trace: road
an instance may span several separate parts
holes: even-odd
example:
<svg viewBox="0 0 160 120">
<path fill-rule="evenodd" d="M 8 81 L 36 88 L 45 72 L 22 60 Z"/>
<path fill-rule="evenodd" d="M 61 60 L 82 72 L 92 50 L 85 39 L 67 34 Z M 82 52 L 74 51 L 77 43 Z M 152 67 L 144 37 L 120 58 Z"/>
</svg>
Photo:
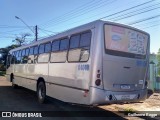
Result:
<svg viewBox="0 0 160 120">
<path fill-rule="evenodd" d="M 45 111 L 50 111 L 47 113 L 51 113 L 55 115 L 56 111 L 62 111 L 58 113 L 58 114 L 56 117 L 42 117 L 41 119 L 49 120 L 52 119 L 64 119 L 75 120 L 79 119 L 88 120 L 88 119 L 97 120 L 103 119 L 106 120 L 106 118 L 106 117 L 103 117 L 98 114 L 96 114 L 100 116 L 96 117 L 83 117 L 83 115 L 79 116 L 81 117 L 76 116 L 72 117 L 63 117 L 63 113 L 64 112 L 69 112 L 69 114 L 74 114 L 74 112 L 73 113 L 69 111 L 86 111 L 86 112 L 93 111 L 102 111 L 104 115 L 109 115 L 107 118 L 107 119 L 117 120 L 115 119 L 122 120 L 126 119 L 110 111 L 105 110 L 98 107 L 91 107 L 76 105 L 72 105 L 68 103 L 62 102 L 58 100 L 51 98 L 47 97 L 45 104 L 39 104 L 36 97 L 36 93 L 30 90 L 23 88 L 19 87 L 21 88 L 14 89 L 11 87 L 11 83 L 7 81 L 6 81 L 5 77 L 0 77 L 0 111 L 23 111 L 21 112 L 29 111 L 33 112 L 34 111 L 44 112 Z M 27 120 L 30 119 L 35 119 L 33 118 L 27 118 Z M 59 115 L 61 113 L 62 113 L 61 115 Z M 18 118 L 13 118 L 16 119 Z M 18 119 L 20 119 L 19 117 Z M 94 115 L 94 112 L 93 113 Z"/>
</svg>

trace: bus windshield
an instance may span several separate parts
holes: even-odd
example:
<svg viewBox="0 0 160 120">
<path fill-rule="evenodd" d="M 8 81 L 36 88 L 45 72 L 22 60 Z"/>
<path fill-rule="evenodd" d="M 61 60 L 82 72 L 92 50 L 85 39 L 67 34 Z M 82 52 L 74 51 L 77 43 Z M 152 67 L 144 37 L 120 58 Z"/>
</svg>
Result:
<svg viewBox="0 0 160 120">
<path fill-rule="evenodd" d="M 147 42 L 149 38 L 148 35 L 145 34 L 135 30 L 126 28 L 124 27 L 113 25 L 105 25 L 105 43 L 106 53 L 114 55 L 117 55 L 126 57 L 141 58 L 145 58 L 146 53 L 147 49 Z"/>
</svg>

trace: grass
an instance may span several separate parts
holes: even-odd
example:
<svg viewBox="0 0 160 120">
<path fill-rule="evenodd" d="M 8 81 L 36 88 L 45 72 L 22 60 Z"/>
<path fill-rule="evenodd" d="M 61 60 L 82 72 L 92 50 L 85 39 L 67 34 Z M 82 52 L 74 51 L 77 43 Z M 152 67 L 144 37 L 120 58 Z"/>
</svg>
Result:
<svg viewBox="0 0 160 120">
<path fill-rule="evenodd" d="M 0 76 L 5 76 L 6 72 L 7 71 L 0 71 Z"/>
<path fill-rule="evenodd" d="M 131 108 L 125 108 L 124 111 L 127 112 L 134 112 L 135 110 Z"/>
</svg>

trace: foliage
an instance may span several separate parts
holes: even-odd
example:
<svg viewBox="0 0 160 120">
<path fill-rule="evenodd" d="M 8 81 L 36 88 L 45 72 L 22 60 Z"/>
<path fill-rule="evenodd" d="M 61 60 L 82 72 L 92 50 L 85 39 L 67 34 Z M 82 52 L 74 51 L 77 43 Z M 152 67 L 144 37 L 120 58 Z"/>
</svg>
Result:
<svg viewBox="0 0 160 120">
<path fill-rule="evenodd" d="M 11 41 L 16 43 L 9 46 L 2 48 L 0 48 L 0 70 L 4 70 L 5 69 L 7 56 L 10 50 L 21 46 L 21 45 L 26 44 L 27 40 L 26 42 L 26 37 L 28 36 L 32 36 L 28 33 L 24 33 L 19 36 L 21 37 L 16 37 L 15 40 L 13 40 Z"/>
<path fill-rule="evenodd" d="M 5 76 L 6 72 L 4 71 L 0 71 L 0 76 Z"/>
<path fill-rule="evenodd" d="M 6 61 L 8 53 L 10 50 L 20 46 L 21 45 L 12 45 L 8 46 L 4 48 L 0 48 L 0 53 L 1 55 L 0 60 L 0 64 L 6 65 Z"/>
</svg>

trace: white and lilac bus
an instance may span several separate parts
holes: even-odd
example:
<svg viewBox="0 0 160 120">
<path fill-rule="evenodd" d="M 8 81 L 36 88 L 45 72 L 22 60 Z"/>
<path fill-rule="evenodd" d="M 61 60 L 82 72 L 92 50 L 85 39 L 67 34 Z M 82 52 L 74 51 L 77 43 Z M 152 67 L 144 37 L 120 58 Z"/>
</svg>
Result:
<svg viewBox="0 0 160 120">
<path fill-rule="evenodd" d="M 150 39 L 149 34 L 141 30 L 129 26 L 116 23 L 99 20 L 80 26 L 58 34 L 33 43 L 13 49 L 9 52 L 7 60 L 7 79 L 11 82 L 13 87 L 20 86 L 30 89 L 37 92 L 38 99 L 40 103 L 44 102 L 46 95 L 60 100 L 66 102 L 90 105 L 94 105 L 111 103 L 128 102 L 135 102 L 146 99 L 147 93 L 147 86 L 149 54 Z"/>
</svg>

